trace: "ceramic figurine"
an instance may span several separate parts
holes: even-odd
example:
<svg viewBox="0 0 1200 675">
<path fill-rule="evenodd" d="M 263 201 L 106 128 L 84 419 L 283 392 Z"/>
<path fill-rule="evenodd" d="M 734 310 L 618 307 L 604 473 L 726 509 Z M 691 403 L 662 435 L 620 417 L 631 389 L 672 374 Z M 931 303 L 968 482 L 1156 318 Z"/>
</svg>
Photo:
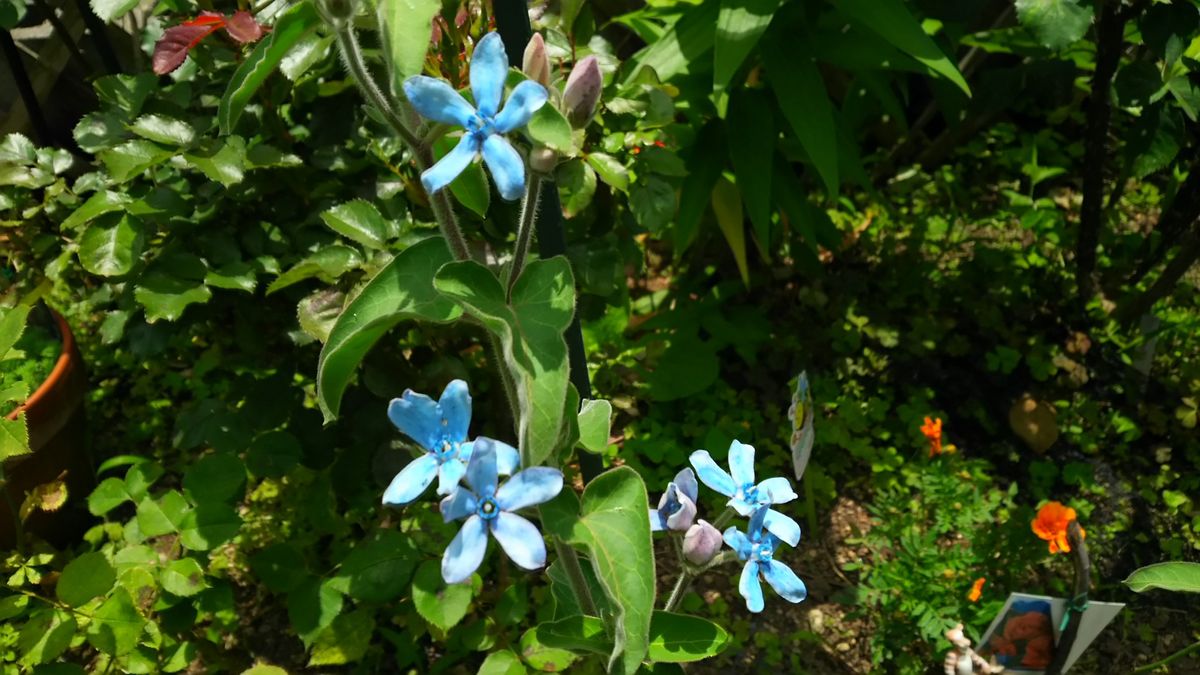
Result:
<svg viewBox="0 0 1200 675">
<path fill-rule="evenodd" d="M 953 628 L 947 631 L 945 635 L 955 648 L 948 653 L 944 661 L 944 669 L 945 675 L 971 675 L 980 674 L 985 675 L 1004 673 L 1004 667 L 997 664 L 994 660 L 990 664 L 972 650 L 970 640 L 966 638 L 963 632 L 963 626 L 960 622 Z"/>
</svg>

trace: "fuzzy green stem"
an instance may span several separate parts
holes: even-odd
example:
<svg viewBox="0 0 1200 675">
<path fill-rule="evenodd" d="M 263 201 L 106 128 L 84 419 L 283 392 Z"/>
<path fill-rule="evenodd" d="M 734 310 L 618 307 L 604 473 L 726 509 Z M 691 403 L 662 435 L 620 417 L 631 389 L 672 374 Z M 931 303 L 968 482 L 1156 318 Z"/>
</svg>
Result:
<svg viewBox="0 0 1200 675">
<path fill-rule="evenodd" d="M 337 29 L 337 43 L 344 62 L 366 99 L 377 108 L 389 125 L 414 154 L 419 170 L 424 171 L 433 165 L 434 161 L 431 147 L 422 141 L 414 134 L 384 95 L 366 66 L 358 40 L 351 25 L 347 23 Z M 458 260 L 470 259 L 469 251 L 445 189 L 429 196 L 434 215 L 454 257 Z"/>
<path fill-rule="evenodd" d="M 594 616 L 599 616 L 599 612 L 593 598 L 585 577 L 576 551 L 559 538 L 555 536 L 554 543 L 557 556 L 565 571 L 577 598 L 581 609 L 585 615 Z"/>
<path fill-rule="evenodd" d="M 514 376 L 508 366 L 499 337 L 491 331 L 485 329 L 489 342 L 489 350 L 499 373 L 509 406 L 514 431 L 519 437 L 520 406 Z"/>
<path fill-rule="evenodd" d="M 538 206 L 544 179 L 534 171 L 530 176 L 522 206 L 513 259 L 507 275 L 507 298 L 511 300 L 512 291 L 523 270 L 536 223 Z"/>
<path fill-rule="evenodd" d="M 686 593 L 692 577 L 691 573 L 685 569 L 680 575 L 664 607 L 664 611 L 670 612 L 676 609 L 683 597 Z"/>
<path fill-rule="evenodd" d="M 737 513 L 732 507 L 727 507 L 726 509 L 712 524 L 718 531 L 722 530 Z"/>
<path fill-rule="evenodd" d="M 1200 640 L 1157 662 L 1135 669 L 1132 673 L 1138 673 L 1151 672 L 1159 668 L 1167 665 L 1187 655 L 1200 650 Z"/>
</svg>

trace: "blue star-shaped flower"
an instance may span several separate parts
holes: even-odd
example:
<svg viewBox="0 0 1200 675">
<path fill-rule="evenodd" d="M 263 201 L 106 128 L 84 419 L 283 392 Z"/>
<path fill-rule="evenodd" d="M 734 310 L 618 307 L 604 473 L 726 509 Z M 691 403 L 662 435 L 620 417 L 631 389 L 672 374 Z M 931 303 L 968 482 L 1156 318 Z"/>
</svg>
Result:
<svg viewBox="0 0 1200 675">
<path fill-rule="evenodd" d="M 393 478 L 383 496 L 383 504 L 398 506 L 410 503 L 423 493 L 437 475 L 439 479 L 438 494 L 448 494 L 456 487 L 466 471 L 466 465 L 472 453 L 472 443 L 466 439 L 471 415 L 471 400 L 466 383 L 460 379 L 448 383 L 437 403 L 425 395 L 406 390 L 401 398 L 393 399 L 388 406 L 388 415 L 393 424 L 425 450 L 425 455 L 411 462 Z M 500 473 L 510 476 L 519 464 L 519 452 L 511 446 L 494 440 Z"/>
<path fill-rule="evenodd" d="M 502 198 L 512 200 L 520 199 L 525 187 L 525 165 L 520 155 L 502 135 L 525 126 L 535 112 L 547 101 L 548 94 L 543 85 L 528 79 L 514 87 L 504 107 L 500 107 L 508 70 L 508 61 L 499 33 L 486 34 L 476 45 L 470 65 L 469 79 L 475 103 L 474 107 L 447 83 L 439 79 L 423 76 L 410 77 L 402 84 L 407 99 L 421 115 L 437 122 L 465 127 L 466 132 L 454 149 L 422 174 L 422 183 L 430 195 L 449 184 L 481 154 L 491 173 Z"/>
<path fill-rule="evenodd" d="M 471 487 L 461 486 L 441 502 L 440 508 L 446 522 L 466 518 L 462 528 L 443 554 L 442 576 L 447 583 L 457 583 L 467 580 L 480 565 L 486 551 L 489 532 L 495 537 L 510 559 L 522 568 L 533 570 L 546 564 L 546 549 L 542 535 L 532 523 L 515 513 L 519 509 L 543 503 L 554 498 L 563 488 L 563 476 L 559 470 L 548 467 L 532 467 L 516 473 L 502 485 L 498 485 L 496 442 L 484 437 L 475 439 L 473 452 L 466 471 L 466 482 Z"/>
<path fill-rule="evenodd" d="M 786 503 L 798 497 L 785 477 L 770 478 L 755 485 L 754 457 L 755 449 L 734 439 L 729 449 L 728 457 L 730 472 L 726 472 L 717 465 L 706 450 L 697 450 L 691 455 L 690 460 L 700 480 L 710 488 L 730 498 L 727 504 L 743 516 L 748 516 L 761 506 Z M 783 541 L 795 547 L 800 538 L 800 526 L 791 518 L 775 510 L 768 510 L 765 517 L 765 527 Z"/>
<path fill-rule="evenodd" d="M 673 481 L 669 483 L 661 498 L 657 509 L 650 509 L 649 516 L 652 531 L 661 531 L 667 529 L 686 531 L 691 527 L 697 513 L 696 500 L 698 496 L 698 486 L 692 469 L 684 469 L 678 473 Z"/>
<path fill-rule="evenodd" d="M 807 594 L 805 585 L 789 567 L 773 559 L 774 552 L 782 541 L 763 527 L 768 508 L 760 506 L 753 514 L 748 524 L 748 535 L 731 526 L 724 533 L 724 540 L 736 553 L 740 561 L 746 562 L 739 581 L 739 592 L 745 598 L 748 610 L 757 613 L 764 609 L 764 600 L 759 574 L 763 577 L 780 596 L 792 603 L 798 603 L 804 600 Z"/>
</svg>

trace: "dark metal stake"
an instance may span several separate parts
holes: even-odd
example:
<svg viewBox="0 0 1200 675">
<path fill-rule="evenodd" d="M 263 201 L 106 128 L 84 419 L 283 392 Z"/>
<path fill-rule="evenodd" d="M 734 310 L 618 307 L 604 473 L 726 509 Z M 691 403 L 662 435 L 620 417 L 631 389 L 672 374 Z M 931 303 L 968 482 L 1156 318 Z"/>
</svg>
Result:
<svg viewBox="0 0 1200 675">
<path fill-rule="evenodd" d="M 497 28 L 503 41 L 510 64 L 521 65 L 525 47 L 532 35 L 528 14 L 528 5 L 522 0 L 494 0 L 493 7 Z M 556 187 L 551 183 L 541 190 L 538 205 L 539 216 L 536 229 L 539 255 L 544 258 L 566 254 L 566 237 L 560 201 Z M 582 399 L 591 398 L 592 394 L 588 373 L 580 320 L 577 312 L 564 335 L 568 348 L 569 370 L 570 380 Z M 604 467 L 600 456 L 587 452 L 579 452 L 578 456 L 581 472 L 585 483 L 601 473 Z"/>
<path fill-rule="evenodd" d="M 0 48 L 7 62 L 20 96 L 25 107 L 39 145 L 47 145 L 53 142 L 50 129 L 45 119 L 34 90 L 26 72 L 18 49 L 9 31 L 0 31 Z"/>
<path fill-rule="evenodd" d="M 1055 650 L 1054 658 L 1046 671 L 1046 675 L 1060 675 L 1066 659 L 1077 637 L 1083 613 L 1086 609 L 1088 595 L 1090 588 L 1090 560 L 1081 528 L 1077 521 L 1073 521 L 1068 524 L 1067 538 L 1075 558 L 1075 573 L 1074 596 L 1067 605 L 1067 622 Z"/>
</svg>

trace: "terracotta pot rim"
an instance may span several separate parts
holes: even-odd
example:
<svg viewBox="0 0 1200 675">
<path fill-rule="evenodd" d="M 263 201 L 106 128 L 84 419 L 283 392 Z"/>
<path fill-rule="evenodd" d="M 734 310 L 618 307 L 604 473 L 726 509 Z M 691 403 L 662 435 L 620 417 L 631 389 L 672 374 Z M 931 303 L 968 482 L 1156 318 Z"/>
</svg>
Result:
<svg viewBox="0 0 1200 675">
<path fill-rule="evenodd" d="M 48 308 L 56 323 L 62 337 L 62 347 L 58 358 L 50 374 L 41 384 L 27 399 L 27 400 L 6 416 L 9 420 L 15 420 L 19 413 L 37 405 L 41 399 L 45 398 L 51 390 L 55 388 L 64 377 L 69 367 L 75 348 L 74 338 L 69 326 L 63 316 L 52 308 Z"/>
</svg>

